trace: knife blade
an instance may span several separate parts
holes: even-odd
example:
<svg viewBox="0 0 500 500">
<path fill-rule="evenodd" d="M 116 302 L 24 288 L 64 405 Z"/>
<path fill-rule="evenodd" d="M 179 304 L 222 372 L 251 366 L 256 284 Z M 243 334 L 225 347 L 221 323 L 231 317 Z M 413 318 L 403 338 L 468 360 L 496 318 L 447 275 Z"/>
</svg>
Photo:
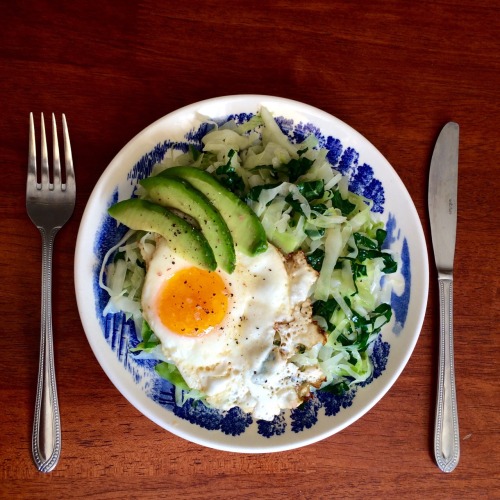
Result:
<svg viewBox="0 0 500 500">
<path fill-rule="evenodd" d="M 453 274 L 457 219 L 458 158 L 459 142 L 459 124 L 450 121 L 442 129 L 437 139 L 431 161 L 428 191 L 428 202 L 432 241 L 438 279 L 440 312 L 438 384 L 436 407 L 434 441 L 434 452 L 437 465 L 444 472 L 451 472 L 458 464 L 460 452 L 458 416 L 455 382 L 453 333 Z"/>
</svg>

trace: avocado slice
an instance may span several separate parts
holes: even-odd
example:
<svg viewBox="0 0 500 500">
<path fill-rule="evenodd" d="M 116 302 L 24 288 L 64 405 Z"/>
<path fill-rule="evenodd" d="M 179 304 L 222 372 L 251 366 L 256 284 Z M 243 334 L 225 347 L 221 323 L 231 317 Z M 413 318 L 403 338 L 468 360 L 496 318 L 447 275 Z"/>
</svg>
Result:
<svg viewBox="0 0 500 500">
<path fill-rule="evenodd" d="M 190 184 L 180 179 L 155 176 L 143 179 L 139 182 L 147 191 L 148 197 L 151 201 L 165 207 L 171 207 L 179 210 L 193 217 L 198 223 L 203 234 L 211 247 L 218 265 L 229 274 L 235 270 L 236 255 L 232 236 L 224 220 L 207 198 Z"/>
<path fill-rule="evenodd" d="M 219 212 L 226 223 L 232 235 L 236 248 L 243 253 L 250 256 L 254 256 L 266 250 L 268 245 L 265 231 L 260 221 L 252 209 L 235 195 L 219 183 L 211 174 L 194 167 L 182 166 L 165 169 L 157 176 L 170 178 L 177 177 L 186 180 L 195 188 L 202 192 Z"/>
<path fill-rule="evenodd" d="M 136 230 L 152 231 L 158 233 L 166 239 L 170 248 L 176 253 L 200 267 L 212 271 L 218 267 L 212 250 L 208 242 L 201 232 L 183 219 L 174 214 L 167 209 L 148 201 L 134 198 L 119 202 L 111 206 L 108 210 L 109 215 L 130 228 Z"/>
</svg>

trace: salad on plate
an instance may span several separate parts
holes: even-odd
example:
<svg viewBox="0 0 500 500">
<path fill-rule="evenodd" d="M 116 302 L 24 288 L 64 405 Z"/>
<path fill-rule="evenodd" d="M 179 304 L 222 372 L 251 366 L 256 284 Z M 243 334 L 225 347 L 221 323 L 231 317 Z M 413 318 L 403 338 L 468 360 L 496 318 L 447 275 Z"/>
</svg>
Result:
<svg viewBox="0 0 500 500">
<path fill-rule="evenodd" d="M 151 364 L 157 376 L 174 385 L 176 406 L 200 404 L 220 412 L 236 409 L 264 421 L 274 421 L 286 408 L 297 411 L 324 394 L 343 395 L 374 378 L 373 348 L 381 339 L 381 328 L 392 319 L 390 276 L 398 271 L 398 257 L 387 245 L 387 229 L 378 214 L 375 202 L 349 189 L 349 178 L 331 165 L 330 150 L 322 146 L 314 133 L 296 137 L 286 134 L 265 106 L 257 113 L 242 120 L 237 116 L 222 123 L 207 119 L 201 128 L 201 147 L 191 146 L 183 153 L 171 148 L 138 185 L 130 199 L 116 201 L 109 209 L 109 214 L 128 229 L 119 242 L 108 250 L 101 265 L 99 284 L 109 296 L 103 315 L 122 313 L 133 322 L 138 336 L 128 348 L 132 358 Z"/>
</svg>

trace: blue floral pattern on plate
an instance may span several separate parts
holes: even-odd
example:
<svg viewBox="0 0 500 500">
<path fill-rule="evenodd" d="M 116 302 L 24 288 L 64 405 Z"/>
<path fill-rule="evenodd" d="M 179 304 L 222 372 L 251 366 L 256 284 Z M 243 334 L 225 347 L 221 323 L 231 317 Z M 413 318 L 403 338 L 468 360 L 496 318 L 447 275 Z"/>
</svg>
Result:
<svg viewBox="0 0 500 500">
<path fill-rule="evenodd" d="M 221 432 L 227 435 L 237 436 L 245 432 L 253 422 L 252 417 L 237 408 L 224 412 L 207 407 L 198 401 L 188 400 L 182 407 L 175 404 L 175 389 L 170 383 L 158 376 L 154 370 L 155 361 L 139 359 L 130 352 L 130 348 L 136 346 L 139 342 L 133 321 L 127 319 L 120 313 L 103 316 L 102 312 L 108 300 L 107 293 L 99 287 L 99 269 L 95 269 L 93 278 L 97 317 L 101 318 L 102 331 L 108 345 L 137 384 L 141 384 L 149 398 L 159 405 L 173 412 L 176 416 L 208 430 Z M 372 167 L 365 163 L 359 164 L 359 154 L 353 147 L 345 147 L 338 138 L 323 135 L 313 124 L 277 117 L 276 120 L 281 129 L 294 142 L 299 142 L 312 133 L 318 138 L 319 146 L 328 149 L 328 159 L 335 169 L 348 177 L 350 190 L 373 201 L 372 212 L 384 213 L 385 194 L 382 182 L 376 178 Z M 311 399 L 289 413 L 283 412 L 272 421 L 256 421 L 257 433 L 266 438 L 281 435 L 289 430 L 297 434 L 317 424 L 319 412 L 322 408 L 325 415 L 332 417 L 351 405 L 359 387 L 355 387 L 341 395 L 320 391 Z M 404 279 L 404 291 L 399 294 L 392 293 L 391 300 L 395 318 L 393 332 L 396 336 L 402 331 L 407 317 L 410 298 L 411 278 L 409 246 L 398 229 L 395 215 L 389 214 L 386 226 L 388 234 L 385 244 L 388 248 L 402 237 L 402 250 L 400 258 L 400 272 Z M 169 149 L 186 152 L 190 146 L 200 147 L 202 138 L 213 125 L 204 123 L 197 129 L 193 129 L 186 134 L 183 141 L 168 141 L 158 144 L 135 164 L 129 173 L 128 179 L 133 186 L 138 179 L 149 176 L 154 165 L 160 161 Z M 105 254 L 123 235 L 126 229 L 117 225 L 109 216 L 105 216 L 101 223 L 94 245 L 94 252 L 98 262 L 102 262 Z M 390 343 L 379 338 L 373 346 L 370 356 L 374 367 L 373 376 L 361 386 L 367 385 L 380 376 L 385 369 L 390 353 Z M 240 124 L 250 119 L 253 114 L 241 113 L 217 120 L 221 124 L 231 119 Z M 118 201 L 116 193 L 108 200 L 108 206 Z"/>
</svg>

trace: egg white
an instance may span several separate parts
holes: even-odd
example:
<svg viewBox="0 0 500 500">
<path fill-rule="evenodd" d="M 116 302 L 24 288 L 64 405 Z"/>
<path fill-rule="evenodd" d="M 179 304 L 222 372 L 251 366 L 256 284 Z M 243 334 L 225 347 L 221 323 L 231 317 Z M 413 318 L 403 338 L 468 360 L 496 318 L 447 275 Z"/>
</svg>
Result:
<svg viewBox="0 0 500 500">
<path fill-rule="evenodd" d="M 318 366 L 302 370 L 290 361 L 298 344 L 310 347 L 325 340 L 312 323 L 310 311 L 305 316 L 301 315 L 309 290 L 316 278 L 316 273 L 301 261 L 290 264 L 274 246 L 270 245 L 267 251 L 254 257 L 249 257 L 238 253 L 235 271 L 230 275 L 219 269 L 216 271 L 225 283 L 228 300 L 228 307 L 224 319 L 203 335 L 196 337 L 182 336 L 163 325 L 156 307 L 157 298 L 165 282 L 181 270 L 193 267 L 191 263 L 173 253 L 163 238 L 159 238 L 156 250 L 149 263 L 142 293 L 143 316 L 161 342 L 164 356 L 176 365 L 188 386 L 205 394 L 207 403 L 224 411 L 237 405 L 257 418 L 270 420 L 283 409 L 297 407 L 309 392 L 309 385 L 318 385 L 324 377 Z"/>
</svg>

